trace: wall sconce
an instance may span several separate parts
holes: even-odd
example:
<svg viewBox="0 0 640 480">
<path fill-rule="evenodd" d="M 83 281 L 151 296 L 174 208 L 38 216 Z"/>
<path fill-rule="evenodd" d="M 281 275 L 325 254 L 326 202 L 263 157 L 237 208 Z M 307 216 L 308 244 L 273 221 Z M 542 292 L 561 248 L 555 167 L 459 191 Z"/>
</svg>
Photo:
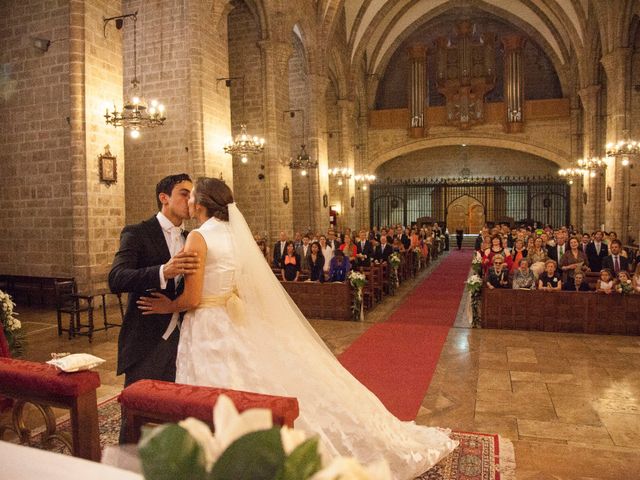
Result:
<svg viewBox="0 0 640 480">
<path fill-rule="evenodd" d="M 610 186 L 607 186 L 606 189 L 606 197 L 608 202 L 611 202 L 612 198 L 612 190 Z"/>
<path fill-rule="evenodd" d="M 353 196 L 352 195 L 350 200 L 351 208 L 354 208 L 355 206 L 355 197 Z"/>
<path fill-rule="evenodd" d="M 33 46 L 43 52 L 47 52 L 51 44 L 51 41 L 47 39 L 37 38 L 33 38 Z"/>
<path fill-rule="evenodd" d="M 285 185 L 283 189 L 283 202 L 286 204 L 288 204 L 290 199 L 290 190 L 287 184 L 285 182 Z"/>
<path fill-rule="evenodd" d="M 324 209 L 325 208 L 328 206 L 328 197 L 327 193 L 324 193 L 322 199 Z"/>
<path fill-rule="evenodd" d="M 583 191 L 583 204 L 585 204 L 585 206 L 588 202 L 588 195 L 586 191 Z"/>
</svg>

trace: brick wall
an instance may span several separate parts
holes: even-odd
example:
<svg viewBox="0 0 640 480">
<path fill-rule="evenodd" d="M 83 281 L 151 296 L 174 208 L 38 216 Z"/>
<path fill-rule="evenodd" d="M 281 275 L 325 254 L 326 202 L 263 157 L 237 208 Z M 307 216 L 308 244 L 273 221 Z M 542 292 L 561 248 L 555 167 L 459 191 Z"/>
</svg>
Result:
<svg viewBox="0 0 640 480">
<path fill-rule="evenodd" d="M 259 24 L 244 3 L 240 3 L 228 15 L 229 77 L 244 77 L 244 107 L 243 103 L 243 87 L 241 81 L 233 81 L 231 87 L 231 123 L 234 137 L 239 133 L 241 123 L 246 122 L 249 135 L 267 138 L 264 123 L 262 75 L 262 58 L 258 43 L 260 36 Z M 249 225 L 255 233 L 264 235 L 269 229 L 269 217 L 268 187 L 270 180 L 265 163 L 265 154 L 250 156 L 248 163 L 242 163 L 239 158 L 233 158 L 234 192 L 235 198 Z M 258 178 L 259 174 L 265 176 L 262 180 Z M 267 141 L 273 141 L 270 137 Z"/>
<path fill-rule="evenodd" d="M 13 0 L 0 2 L 0 62 L 3 68 L 0 92 L 0 177 L 4 186 L 0 189 L 0 229 L 4 232 L 0 241 L 0 273 L 36 275 L 72 275 L 72 232 L 73 228 L 69 149 L 69 70 L 68 65 L 69 9 L 67 0 L 44 2 L 37 0 Z M 33 36 L 54 41 L 45 53 L 33 46 Z"/>
</svg>

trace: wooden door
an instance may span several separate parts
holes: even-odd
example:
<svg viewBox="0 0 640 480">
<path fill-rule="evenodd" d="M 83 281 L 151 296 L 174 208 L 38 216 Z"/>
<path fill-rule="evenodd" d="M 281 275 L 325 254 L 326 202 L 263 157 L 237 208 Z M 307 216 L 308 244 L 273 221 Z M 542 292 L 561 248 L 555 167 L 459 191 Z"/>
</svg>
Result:
<svg viewBox="0 0 640 480">
<path fill-rule="evenodd" d="M 464 233 L 470 234 L 478 233 L 481 229 L 485 222 L 484 209 L 483 205 L 476 199 L 467 195 L 458 198 L 448 206 L 447 215 L 447 227 L 451 233 L 460 228 L 464 230 Z"/>
</svg>

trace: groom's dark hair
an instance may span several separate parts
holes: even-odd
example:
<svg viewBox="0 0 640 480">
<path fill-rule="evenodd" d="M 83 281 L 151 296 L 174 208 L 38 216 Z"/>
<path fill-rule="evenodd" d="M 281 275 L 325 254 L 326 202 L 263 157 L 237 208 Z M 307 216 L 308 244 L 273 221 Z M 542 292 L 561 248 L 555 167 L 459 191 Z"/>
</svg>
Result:
<svg viewBox="0 0 640 480">
<path fill-rule="evenodd" d="M 187 173 L 181 173 L 181 174 L 171 175 L 164 178 L 160 180 L 156 186 L 156 198 L 158 207 L 158 211 L 162 209 L 162 204 L 159 198 L 160 193 L 164 193 L 170 196 L 175 185 L 185 181 L 193 182 Z"/>
</svg>

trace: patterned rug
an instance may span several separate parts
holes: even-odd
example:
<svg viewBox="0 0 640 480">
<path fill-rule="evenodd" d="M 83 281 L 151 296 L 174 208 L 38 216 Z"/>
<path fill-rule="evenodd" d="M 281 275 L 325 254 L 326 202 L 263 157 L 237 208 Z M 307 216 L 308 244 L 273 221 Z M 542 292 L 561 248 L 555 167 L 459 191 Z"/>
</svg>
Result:
<svg viewBox="0 0 640 480">
<path fill-rule="evenodd" d="M 510 441 L 495 434 L 460 432 L 453 432 L 450 436 L 460 442 L 460 446 L 437 465 L 417 478 L 416 480 L 515 480 L 515 463 L 513 447 Z M 120 426 L 120 406 L 115 397 L 102 401 L 98 407 L 101 447 L 117 444 Z M 62 443 L 56 442 L 45 446 L 42 437 L 42 433 L 34 433 L 30 446 L 66 454 L 71 454 Z M 70 424 L 68 414 L 58 419 L 57 432 L 70 432 Z"/>
</svg>

